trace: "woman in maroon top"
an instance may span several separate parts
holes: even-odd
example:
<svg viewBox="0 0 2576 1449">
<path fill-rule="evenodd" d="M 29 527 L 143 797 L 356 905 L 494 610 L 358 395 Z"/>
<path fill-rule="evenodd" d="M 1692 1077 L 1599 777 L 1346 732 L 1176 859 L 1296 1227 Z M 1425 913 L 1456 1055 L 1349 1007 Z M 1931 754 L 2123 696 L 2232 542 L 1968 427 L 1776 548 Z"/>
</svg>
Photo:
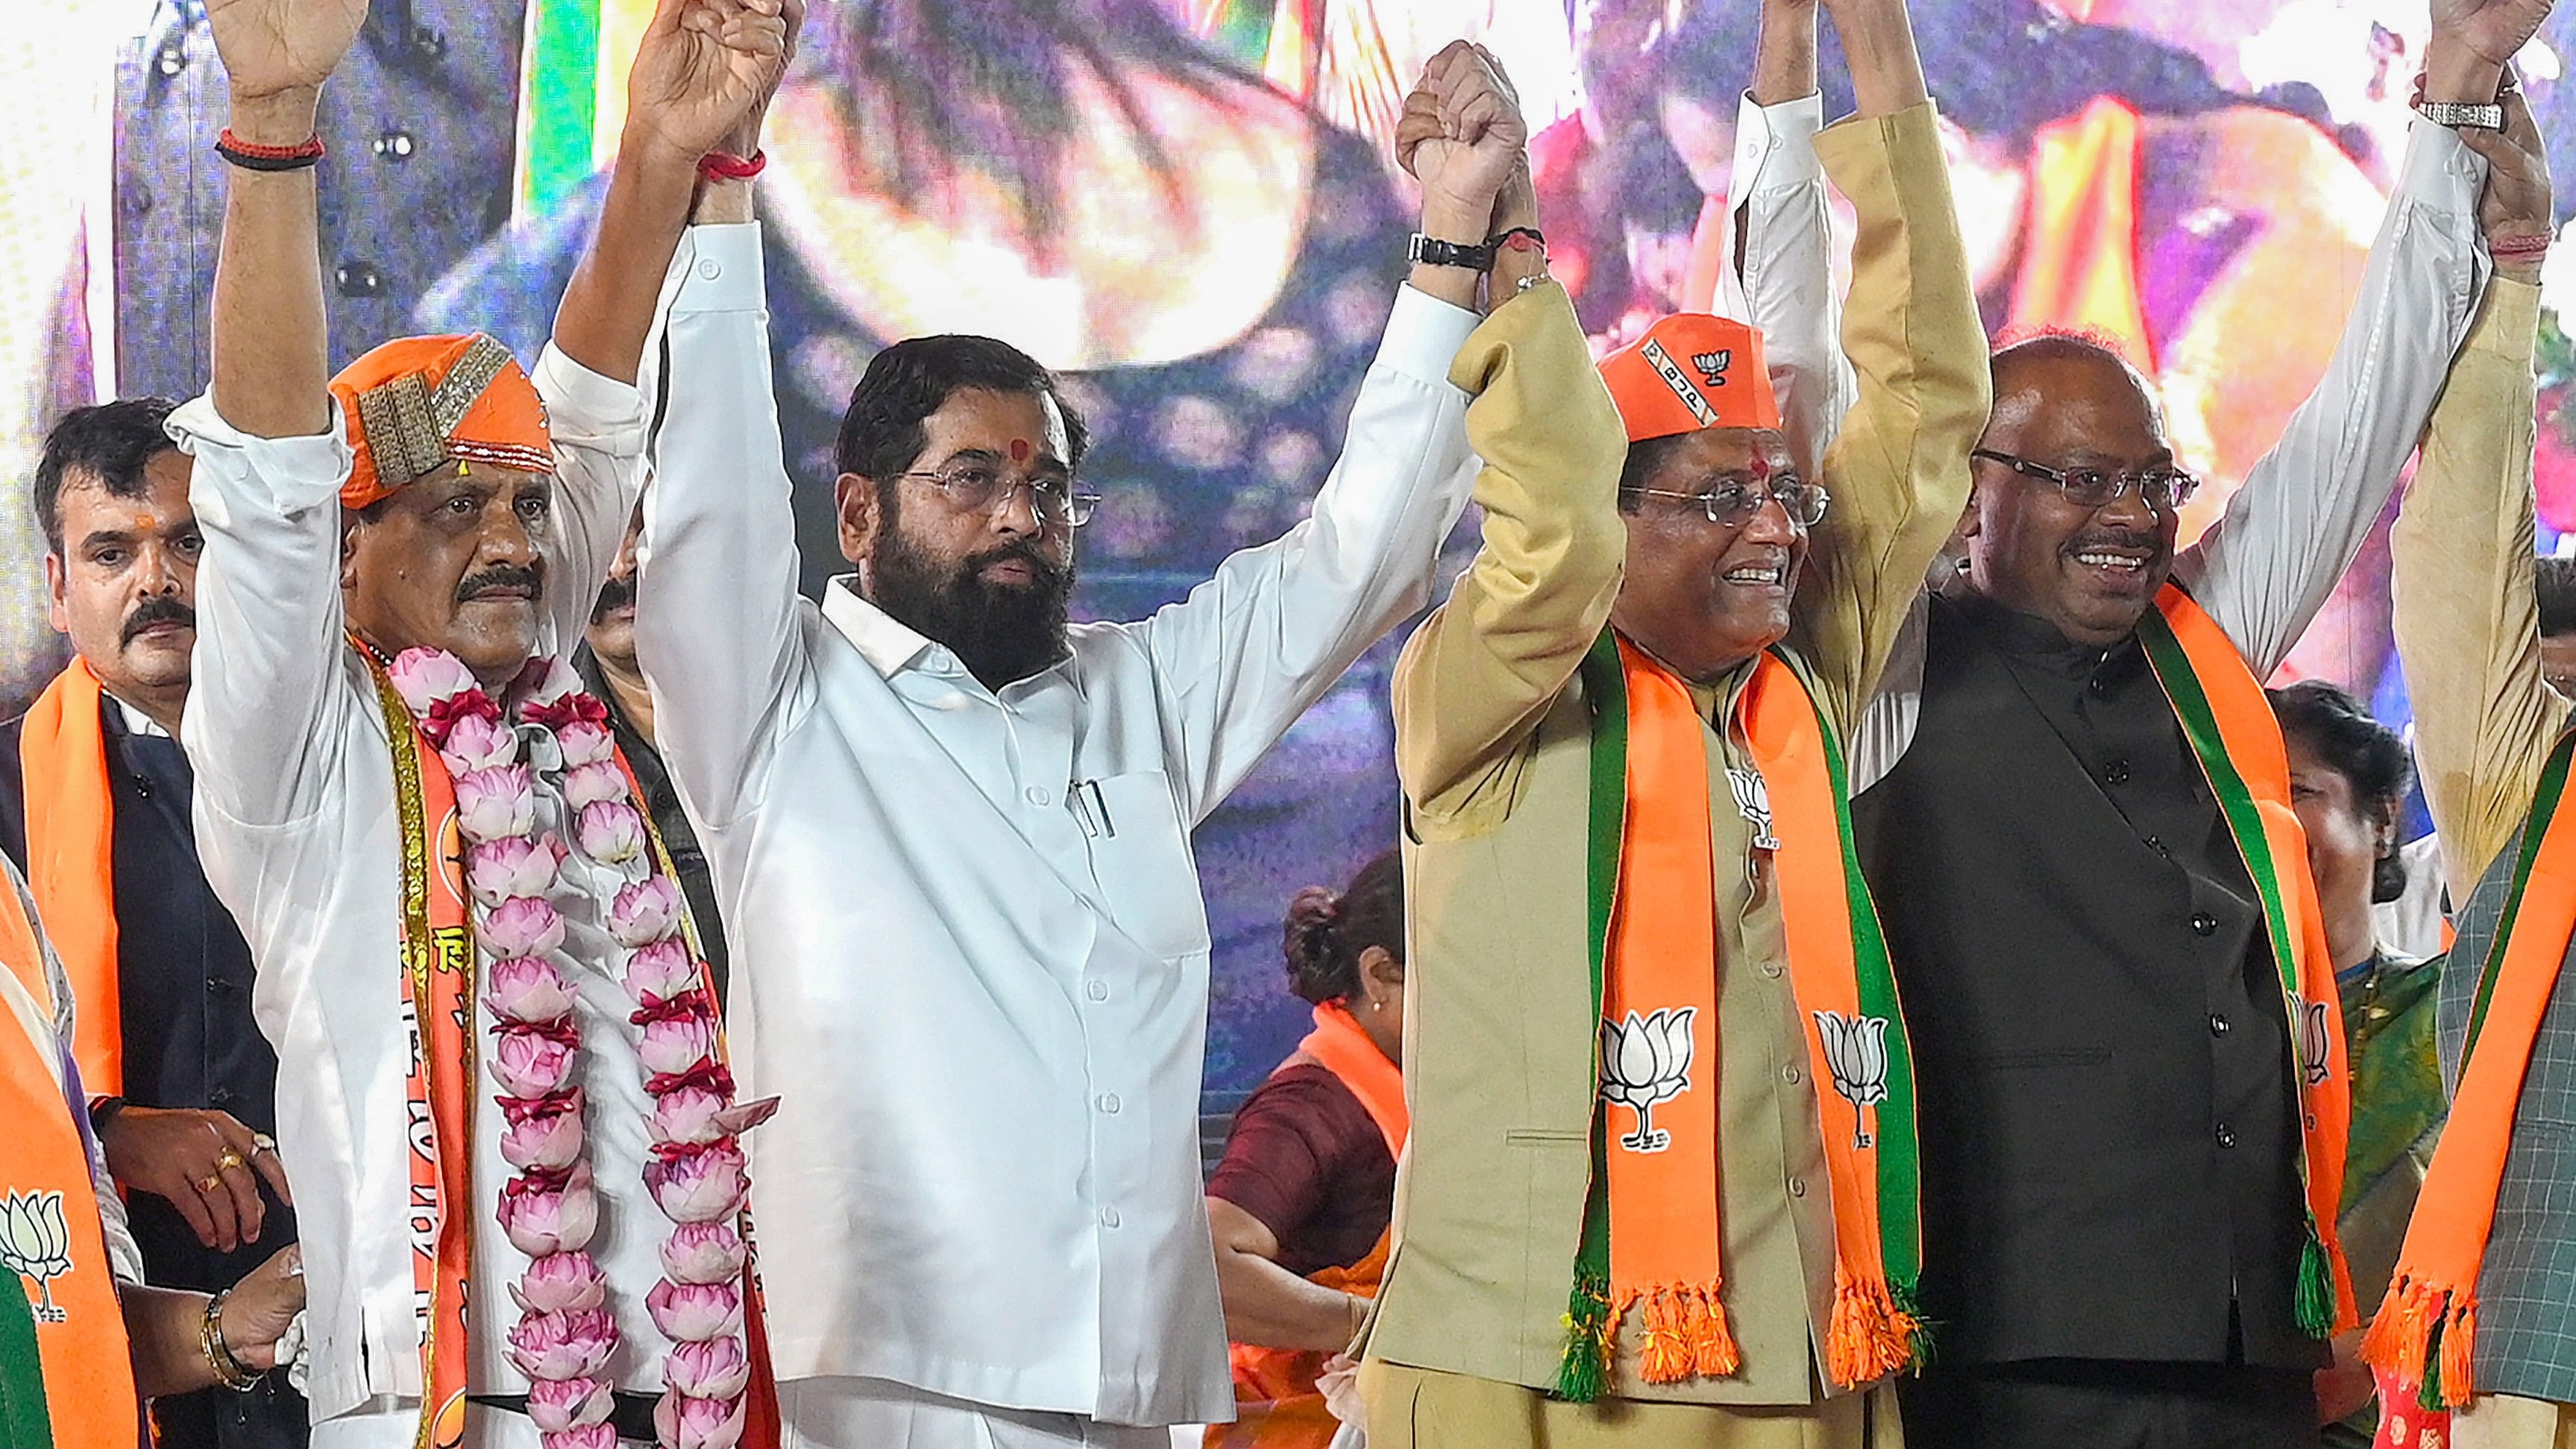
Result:
<svg viewBox="0 0 2576 1449">
<path fill-rule="evenodd" d="M 1354 1338 L 1384 1268 L 1396 1163 L 1407 1127 L 1400 1074 L 1404 979 L 1402 877 L 1397 853 L 1389 850 L 1365 865 L 1342 895 L 1311 887 L 1292 902 L 1285 928 L 1289 988 L 1315 1006 L 1316 1031 L 1242 1104 L 1207 1195 L 1218 1277 L 1232 1350 L 1240 1419 L 1209 1431 L 1209 1449 L 1326 1445 L 1337 1428 L 1315 1383 L 1323 1368 Z"/>
</svg>

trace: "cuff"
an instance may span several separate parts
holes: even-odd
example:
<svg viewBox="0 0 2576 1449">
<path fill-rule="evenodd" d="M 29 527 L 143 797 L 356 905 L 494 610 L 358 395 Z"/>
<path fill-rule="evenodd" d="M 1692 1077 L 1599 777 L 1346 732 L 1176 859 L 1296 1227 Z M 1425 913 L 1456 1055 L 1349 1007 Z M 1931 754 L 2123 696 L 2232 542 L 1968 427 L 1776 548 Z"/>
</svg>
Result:
<svg viewBox="0 0 2576 1449">
<path fill-rule="evenodd" d="M 2470 331 L 2470 347 L 2529 366 L 2535 353 L 2542 294 L 2540 286 L 2497 275 L 2489 284 L 2485 298 L 2486 316 Z"/>
<path fill-rule="evenodd" d="M 698 224 L 688 228 L 674 262 L 674 273 L 680 280 L 672 313 L 753 312 L 765 310 L 764 264 L 759 223 Z"/>
<path fill-rule="evenodd" d="M 2411 122 L 2396 193 L 2467 214 L 2474 214 L 2478 192 L 2485 182 L 2487 164 L 2452 128 L 2417 116 Z"/>
<path fill-rule="evenodd" d="M 547 407 L 550 434 L 556 437 L 595 436 L 644 426 L 643 394 L 636 385 L 620 382 L 575 361 L 549 341 L 540 356 L 531 380 Z"/>
<path fill-rule="evenodd" d="M 1819 92 L 1768 107 L 1758 104 L 1747 92 L 1740 101 L 1733 174 L 1738 180 L 1729 188 L 1739 200 L 1762 192 L 1806 185 L 1821 180 L 1823 173 L 1814 143 L 1824 124 L 1822 96 Z"/>
<path fill-rule="evenodd" d="M 1407 285 L 1400 287 L 1374 363 L 1423 382 L 1446 387 L 1451 365 L 1481 320 L 1476 312 L 1449 304 Z"/>
<path fill-rule="evenodd" d="M 199 463 L 190 487 L 192 505 L 198 512 L 215 513 L 223 495 L 248 495 L 279 512 L 294 513 L 337 501 L 341 488 L 353 471 L 353 454 L 345 439 L 345 421 L 336 396 L 331 402 L 331 423 L 327 432 L 310 436 L 266 439 L 245 435 L 222 418 L 210 391 L 182 405 L 169 418 L 165 429 L 177 447 Z"/>
</svg>

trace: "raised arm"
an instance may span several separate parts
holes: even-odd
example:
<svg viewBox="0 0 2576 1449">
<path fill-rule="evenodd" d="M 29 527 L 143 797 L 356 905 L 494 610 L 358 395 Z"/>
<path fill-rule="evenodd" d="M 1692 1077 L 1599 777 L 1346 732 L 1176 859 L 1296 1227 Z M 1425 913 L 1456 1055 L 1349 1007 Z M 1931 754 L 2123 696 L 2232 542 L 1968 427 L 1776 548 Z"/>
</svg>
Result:
<svg viewBox="0 0 2576 1449">
<path fill-rule="evenodd" d="M 756 144 L 758 118 L 785 67 L 802 12 L 780 0 L 661 0 L 642 38 L 630 73 L 628 114 L 596 231 L 566 290 L 549 347 L 532 377 L 546 404 L 559 463 L 555 516 L 561 539 L 557 580 L 547 595 L 557 647 L 578 637 L 620 544 L 640 487 L 648 402 L 638 384 L 654 381 L 644 364 L 660 311 L 679 283 L 671 268 L 698 189 L 700 159 L 749 128 Z"/>
<path fill-rule="evenodd" d="M 198 804 L 254 826 L 295 820 L 315 808 L 333 763 L 321 747 L 346 700 L 330 683 L 341 657 L 340 488 L 351 467 L 327 390 L 326 333 L 316 216 L 316 168 L 310 162 L 284 170 L 232 161 L 213 300 L 212 391 L 173 414 L 171 435 L 195 459 L 190 496 L 206 541 L 196 592 L 198 632 L 183 738 L 196 769 Z M 256 148 L 297 149 L 312 140 L 320 86 L 353 40 L 365 14 L 365 0 L 214 0 L 207 9 L 230 83 L 227 145 L 256 162 Z"/>
<path fill-rule="evenodd" d="M 2545 756 L 2568 721 L 2569 706 L 2543 682 L 2533 576 L 2535 543 L 2533 468 L 2536 396 L 2532 362 L 2539 297 L 2537 253 L 2514 256 L 2516 239 L 2546 238 L 2551 211 L 2539 133 L 2517 96 L 2509 131 L 2493 143 L 2486 221 L 2499 249 L 2498 274 L 2431 420 L 2417 473 L 2392 535 L 2396 641 L 2414 702 L 2418 761 L 2454 901 L 2462 901 L 2528 814 Z"/>
<path fill-rule="evenodd" d="M 1798 618 L 1798 637 L 1825 691 L 1827 706 L 1847 728 L 1856 723 L 1927 570 L 1966 507 L 1970 480 L 1968 457 L 1991 406 L 1986 347 L 1935 122 L 1902 0 L 1831 0 L 1829 6 L 1850 61 L 1858 114 L 1820 134 L 1816 143 L 1827 171 L 1858 213 L 1851 294 L 1842 325 L 1842 350 L 1856 373 L 1858 390 L 1820 464 L 1820 478 L 1833 496 L 1832 510 L 1814 535 L 1809 566 L 1814 575 Z"/>
<path fill-rule="evenodd" d="M 2218 524 L 2175 562 L 2175 576 L 2231 636 L 2259 678 L 2276 668 L 2338 584 L 2393 492 L 2477 309 L 2489 264 L 2478 243 L 2477 200 L 2487 166 L 2456 131 L 2419 118 L 2413 124 L 2399 182 L 2366 268 L 2355 308 L 2321 382 L 2290 420 L 2278 445 L 2254 466 Z M 2550 0 L 2435 0 L 2425 95 L 2428 100 L 2480 104 L 2495 99 L 2505 62 L 2531 38 L 2550 9 Z"/>
</svg>

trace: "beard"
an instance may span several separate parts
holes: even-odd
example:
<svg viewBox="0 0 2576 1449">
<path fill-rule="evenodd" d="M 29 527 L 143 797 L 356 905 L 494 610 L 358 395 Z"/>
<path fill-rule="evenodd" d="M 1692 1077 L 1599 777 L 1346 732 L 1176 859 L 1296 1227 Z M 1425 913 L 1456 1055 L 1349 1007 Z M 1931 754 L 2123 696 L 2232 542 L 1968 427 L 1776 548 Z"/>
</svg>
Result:
<svg viewBox="0 0 2576 1449">
<path fill-rule="evenodd" d="M 870 600 L 897 621 L 949 649 L 980 682 L 994 691 L 1043 671 L 1068 654 L 1067 630 L 1075 567 L 1051 559 L 1031 540 L 979 552 L 954 565 L 916 550 L 893 516 L 885 519 L 868 577 Z M 996 583 L 983 577 L 983 569 L 1006 560 L 1024 561 L 1036 575 L 1029 584 Z"/>
</svg>

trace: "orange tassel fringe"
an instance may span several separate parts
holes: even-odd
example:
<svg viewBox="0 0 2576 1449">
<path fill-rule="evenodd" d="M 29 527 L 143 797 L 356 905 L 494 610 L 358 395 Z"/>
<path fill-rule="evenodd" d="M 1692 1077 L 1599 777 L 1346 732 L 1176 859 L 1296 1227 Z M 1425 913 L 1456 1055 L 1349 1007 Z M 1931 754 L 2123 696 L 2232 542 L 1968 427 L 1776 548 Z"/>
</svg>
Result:
<svg viewBox="0 0 2576 1449">
<path fill-rule="evenodd" d="M 2474 1348 L 2478 1310 L 2471 1294 L 2440 1291 L 2421 1281 L 2401 1280 L 2390 1289 L 2363 1341 L 2363 1360 L 2390 1373 L 2402 1387 L 2423 1389 L 2430 1374 L 2432 1395 L 2442 1407 L 2461 1408 L 2474 1396 Z"/>
<path fill-rule="evenodd" d="M 1632 1307 L 1640 1310 L 1639 1376 L 1647 1383 L 1672 1384 L 1693 1378 L 1724 1377 L 1738 1371 L 1741 1353 L 1731 1335 L 1721 1297 L 1722 1282 L 1713 1280 L 1700 1285 L 1663 1285 L 1650 1289 L 1629 1291 L 1615 1307 L 1611 1322 L 1621 1322 Z"/>
<path fill-rule="evenodd" d="M 1919 1322 L 1897 1306 L 1885 1280 L 1879 1276 L 1857 1277 L 1838 1262 L 1836 1290 L 1826 1337 L 1827 1371 L 1839 1386 L 1853 1388 L 1885 1378 L 1910 1365 Z"/>
</svg>

